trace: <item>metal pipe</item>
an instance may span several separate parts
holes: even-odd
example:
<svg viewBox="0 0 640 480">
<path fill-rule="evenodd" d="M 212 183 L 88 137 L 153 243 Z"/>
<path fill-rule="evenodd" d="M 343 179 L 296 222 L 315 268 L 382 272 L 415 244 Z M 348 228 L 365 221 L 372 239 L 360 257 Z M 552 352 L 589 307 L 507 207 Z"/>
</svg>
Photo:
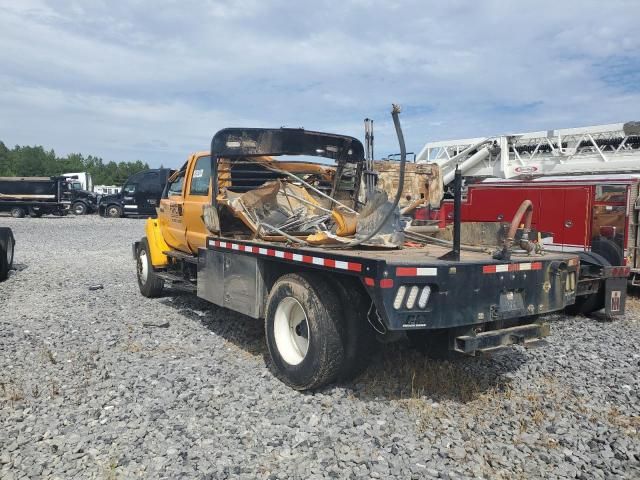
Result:
<svg viewBox="0 0 640 480">
<path fill-rule="evenodd" d="M 399 105 L 393 104 L 391 113 L 401 152 L 401 159 L 397 191 L 391 207 L 383 218 L 373 231 L 363 238 L 356 240 L 345 245 L 336 246 L 335 248 L 349 248 L 359 245 L 368 241 L 376 235 L 383 227 L 395 211 L 402 195 L 404 184 L 406 161 L 406 148 L 402 129 L 400 123 L 399 116 L 401 109 Z"/>
<path fill-rule="evenodd" d="M 407 237 L 415 239 L 427 243 L 432 243 L 438 245 L 451 247 L 453 244 L 453 242 L 446 240 L 433 237 L 427 235 L 423 235 L 418 233 L 409 231 L 410 232 L 406 232 Z M 461 245 L 460 249 L 463 251 L 467 251 L 485 253 L 490 253 L 489 248 L 480 247 L 476 247 L 468 245 Z"/>
<path fill-rule="evenodd" d="M 478 163 L 483 160 L 490 156 L 490 151 L 488 147 L 484 147 L 476 152 L 476 153 L 464 161 L 460 164 L 456 166 L 456 172 L 458 169 L 464 172 Z M 455 177 L 455 171 L 453 172 L 449 172 L 444 175 L 443 179 L 444 185 L 448 185 Z M 457 155 L 452 158 L 451 161 L 458 158 L 464 153 L 470 151 L 471 147 L 460 154 Z M 481 143 L 485 143 L 490 140 L 485 141 Z"/>
<path fill-rule="evenodd" d="M 462 185 L 462 173 L 460 169 L 456 167 L 454 178 L 454 212 L 453 235 L 453 241 L 451 255 L 451 259 L 456 261 L 460 260 L 461 227 L 461 207 Z"/>
<path fill-rule="evenodd" d="M 325 208 L 307 200 L 293 193 L 294 192 L 287 191 L 285 184 L 283 182 L 283 192 L 285 196 L 290 196 L 298 200 L 303 203 L 307 204 L 314 207 L 321 211 L 331 214 L 333 210 L 327 209 Z"/>
<path fill-rule="evenodd" d="M 406 232 L 420 233 L 424 234 L 431 233 L 436 233 L 442 230 L 439 226 L 435 225 L 425 225 L 415 226 L 413 225 L 406 228 L 405 231 Z"/>
<path fill-rule="evenodd" d="M 260 228 L 265 227 L 278 233 L 288 239 L 294 242 L 299 243 L 304 245 L 308 245 L 308 242 L 290 235 L 278 228 L 263 222 L 260 226 Z"/>
</svg>

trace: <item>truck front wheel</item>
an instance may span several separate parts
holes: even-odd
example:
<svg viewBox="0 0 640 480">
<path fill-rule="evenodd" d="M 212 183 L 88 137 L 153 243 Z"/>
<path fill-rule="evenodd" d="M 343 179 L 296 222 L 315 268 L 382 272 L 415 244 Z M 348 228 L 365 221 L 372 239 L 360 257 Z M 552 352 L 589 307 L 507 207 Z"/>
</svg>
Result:
<svg viewBox="0 0 640 480">
<path fill-rule="evenodd" d="M 24 218 L 26 214 L 26 212 L 24 208 L 18 207 L 13 207 L 11 210 L 11 216 L 15 218 Z"/>
<path fill-rule="evenodd" d="M 105 212 L 107 216 L 111 218 L 118 218 L 122 217 L 123 213 L 123 212 L 122 208 L 117 205 L 110 205 L 106 208 Z"/>
<path fill-rule="evenodd" d="M 164 287 L 164 280 L 161 278 L 154 272 L 150 257 L 148 241 L 145 237 L 140 243 L 137 252 L 137 277 L 140 291 L 144 297 L 153 298 L 160 296 Z"/>
<path fill-rule="evenodd" d="M 72 210 L 75 215 L 83 215 L 87 214 L 88 210 L 87 206 L 85 203 L 81 202 L 75 202 L 72 206 Z"/>
<path fill-rule="evenodd" d="M 343 319 L 338 295 L 323 279 L 311 277 L 307 274 L 290 274 L 282 277 L 275 283 L 268 298 L 265 325 L 266 340 L 275 373 L 284 383 L 297 390 L 306 390 L 321 387 L 334 381 L 342 371 L 345 355 L 343 340 Z"/>
</svg>

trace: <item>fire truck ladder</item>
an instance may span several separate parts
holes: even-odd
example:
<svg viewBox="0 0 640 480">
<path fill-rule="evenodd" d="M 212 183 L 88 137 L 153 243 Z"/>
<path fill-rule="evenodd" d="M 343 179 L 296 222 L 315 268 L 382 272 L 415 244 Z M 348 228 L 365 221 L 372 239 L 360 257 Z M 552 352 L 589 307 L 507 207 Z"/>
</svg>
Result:
<svg viewBox="0 0 640 480">
<path fill-rule="evenodd" d="M 485 177 L 513 179 L 557 175 L 569 175 L 640 172 L 640 122 L 623 123 L 507 135 L 492 137 L 433 142 L 428 142 L 418 155 L 417 161 L 437 164 L 441 167 L 445 186 L 454 179 L 456 164 L 466 177 Z"/>
</svg>

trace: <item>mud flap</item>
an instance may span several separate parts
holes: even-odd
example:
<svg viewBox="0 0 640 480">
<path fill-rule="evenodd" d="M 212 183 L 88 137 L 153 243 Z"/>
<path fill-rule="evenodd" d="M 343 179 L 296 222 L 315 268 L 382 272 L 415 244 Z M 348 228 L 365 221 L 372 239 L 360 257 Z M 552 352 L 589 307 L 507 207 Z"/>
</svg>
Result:
<svg viewBox="0 0 640 480">
<path fill-rule="evenodd" d="M 625 311 L 627 292 L 627 277 L 610 277 L 605 280 L 605 314 L 608 316 L 613 316 L 624 315 Z"/>
</svg>

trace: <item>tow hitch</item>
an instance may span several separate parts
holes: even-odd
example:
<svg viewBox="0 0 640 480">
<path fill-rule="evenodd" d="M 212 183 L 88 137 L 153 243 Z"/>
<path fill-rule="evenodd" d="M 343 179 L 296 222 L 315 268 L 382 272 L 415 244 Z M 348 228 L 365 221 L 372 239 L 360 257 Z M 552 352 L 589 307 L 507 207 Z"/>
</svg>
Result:
<svg viewBox="0 0 640 480">
<path fill-rule="evenodd" d="M 469 354 L 479 351 L 487 351 L 505 346 L 519 344 L 523 345 L 540 340 L 550 334 L 550 328 L 548 323 L 535 324 L 530 324 L 485 332 L 474 335 L 459 336 L 455 338 L 454 350 L 462 353 Z"/>
</svg>

